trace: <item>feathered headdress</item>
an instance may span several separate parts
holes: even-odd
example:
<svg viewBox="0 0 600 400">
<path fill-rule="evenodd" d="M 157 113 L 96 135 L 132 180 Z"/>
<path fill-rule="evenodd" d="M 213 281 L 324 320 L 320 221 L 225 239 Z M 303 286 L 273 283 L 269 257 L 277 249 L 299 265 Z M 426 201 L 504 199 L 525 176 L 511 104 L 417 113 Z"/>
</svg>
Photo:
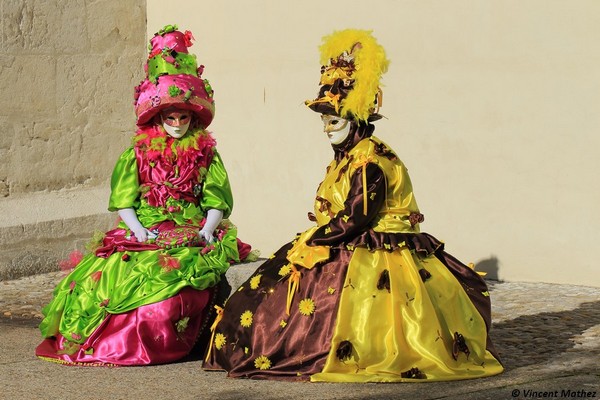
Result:
<svg viewBox="0 0 600 400">
<path fill-rule="evenodd" d="M 317 99 L 306 101 L 307 106 L 313 110 L 320 113 L 340 116 L 344 118 L 360 121 L 373 121 L 382 117 L 378 113 L 381 102 L 380 78 L 387 70 L 389 63 L 383 48 L 371 34 L 371 31 L 349 29 L 335 32 L 323 38 L 323 42 L 320 48 L 322 65 L 321 70 L 320 91 Z"/>
</svg>

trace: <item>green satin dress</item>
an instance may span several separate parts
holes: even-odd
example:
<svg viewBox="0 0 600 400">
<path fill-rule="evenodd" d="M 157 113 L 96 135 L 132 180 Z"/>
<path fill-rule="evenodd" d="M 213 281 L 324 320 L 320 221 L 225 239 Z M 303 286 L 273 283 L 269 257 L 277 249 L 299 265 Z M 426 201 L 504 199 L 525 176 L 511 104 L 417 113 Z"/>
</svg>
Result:
<svg viewBox="0 0 600 400">
<path fill-rule="evenodd" d="M 75 268 L 54 290 L 54 298 L 43 310 L 45 317 L 40 325 L 41 334 L 50 341 L 60 337 L 61 343 L 54 346 L 56 355 L 38 351 L 38 356 L 45 358 L 56 358 L 67 363 L 87 362 L 83 353 L 81 359 L 76 359 L 77 352 L 88 351 L 91 346 L 87 341 L 110 315 L 126 313 L 146 305 L 160 302 L 173 297 L 187 287 L 200 291 L 216 285 L 231 263 L 239 261 L 236 227 L 224 219 L 215 232 L 216 242 L 209 244 L 197 242 L 197 232 L 203 226 L 206 210 L 221 209 L 226 219 L 232 211 L 233 200 L 227 172 L 210 136 L 205 132 L 196 135 L 196 142 L 185 148 L 172 148 L 172 152 L 152 152 L 138 143 L 124 152 L 118 160 L 112 176 L 109 210 L 113 211 L 124 208 L 133 208 L 143 226 L 159 234 L 186 231 L 196 233 L 196 242 L 158 243 L 158 239 L 139 244 L 122 220 L 117 229 L 107 232 L 99 249 L 85 256 Z"/>
</svg>

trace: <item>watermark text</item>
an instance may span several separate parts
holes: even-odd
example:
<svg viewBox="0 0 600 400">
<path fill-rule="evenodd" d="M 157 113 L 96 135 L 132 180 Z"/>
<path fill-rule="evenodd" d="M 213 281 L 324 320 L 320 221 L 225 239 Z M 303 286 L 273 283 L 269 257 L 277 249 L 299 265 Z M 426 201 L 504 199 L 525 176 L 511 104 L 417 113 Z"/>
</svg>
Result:
<svg viewBox="0 0 600 400">
<path fill-rule="evenodd" d="M 590 399 L 597 398 L 597 391 L 585 389 L 566 389 L 543 391 L 545 390 L 521 389 L 513 389 L 511 394 L 513 398 L 534 399 L 552 398 L 559 399 Z"/>
</svg>

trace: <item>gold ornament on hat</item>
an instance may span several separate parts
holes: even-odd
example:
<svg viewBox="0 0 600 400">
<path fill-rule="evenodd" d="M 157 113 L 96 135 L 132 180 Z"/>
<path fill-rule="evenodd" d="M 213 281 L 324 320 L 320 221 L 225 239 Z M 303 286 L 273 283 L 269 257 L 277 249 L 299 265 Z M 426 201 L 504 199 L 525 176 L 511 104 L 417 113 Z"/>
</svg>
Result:
<svg viewBox="0 0 600 400">
<path fill-rule="evenodd" d="M 380 88 L 380 78 L 387 70 L 389 63 L 383 48 L 371 34 L 371 31 L 349 29 L 335 32 L 323 38 L 323 43 L 320 48 L 322 66 L 320 83 L 321 87 L 318 99 L 306 101 L 306 105 L 315 111 L 327 114 L 334 114 L 343 118 L 361 121 L 371 121 L 381 118 L 378 112 L 382 99 L 382 92 Z"/>
</svg>

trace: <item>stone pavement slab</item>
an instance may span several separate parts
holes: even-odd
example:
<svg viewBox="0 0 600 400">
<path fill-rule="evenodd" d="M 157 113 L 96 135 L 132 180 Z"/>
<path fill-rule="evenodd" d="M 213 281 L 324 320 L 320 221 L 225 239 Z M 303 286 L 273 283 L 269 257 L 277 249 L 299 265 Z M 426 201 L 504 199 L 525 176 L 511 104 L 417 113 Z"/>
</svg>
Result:
<svg viewBox="0 0 600 400">
<path fill-rule="evenodd" d="M 0 399 L 169 399 L 448 399 L 521 399 L 566 398 L 591 399 L 600 398 L 600 288 L 540 283 L 488 282 L 492 299 L 492 336 L 506 369 L 503 374 L 489 378 L 449 382 L 385 384 L 366 384 L 298 383 L 233 379 L 227 378 L 224 372 L 204 372 L 197 354 L 179 362 L 162 366 L 109 368 L 101 367 L 68 367 L 38 360 L 33 353 L 41 338 L 36 327 L 40 319 L 39 308 L 49 300 L 52 288 L 63 275 L 59 272 L 0 282 Z M 260 262 L 232 267 L 228 276 L 234 289 L 258 266 Z"/>
<path fill-rule="evenodd" d="M 33 350 L 41 338 L 33 324 L 5 320 L 0 323 L 0 377 L 0 399 L 181 399 L 383 399 L 511 399 L 542 398 L 527 395 L 528 391 L 537 393 L 570 391 L 574 393 L 579 391 L 596 392 L 596 396 L 578 397 L 583 398 L 597 398 L 600 384 L 597 362 L 598 353 L 588 355 L 578 354 L 571 356 L 558 353 L 537 364 L 530 364 L 519 367 L 508 367 L 506 372 L 494 377 L 464 381 L 420 383 L 384 384 L 362 384 L 298 383 L 248 380 L 227 378 L 224 372 L 202 372 L 200 359 L 191 357 L 181 362 L 161 366 L 108 368 L 100 367 L 69 367 L 37 360 L 33 354 Z M 519 363 L 519 359 L 512 355 L 506 355 L 513 365 Z M 579 365 L 572 365 L 573 358 L 579 359 Z M 512 396 L 518 390 L 518 396 Z"/>
</svg>

